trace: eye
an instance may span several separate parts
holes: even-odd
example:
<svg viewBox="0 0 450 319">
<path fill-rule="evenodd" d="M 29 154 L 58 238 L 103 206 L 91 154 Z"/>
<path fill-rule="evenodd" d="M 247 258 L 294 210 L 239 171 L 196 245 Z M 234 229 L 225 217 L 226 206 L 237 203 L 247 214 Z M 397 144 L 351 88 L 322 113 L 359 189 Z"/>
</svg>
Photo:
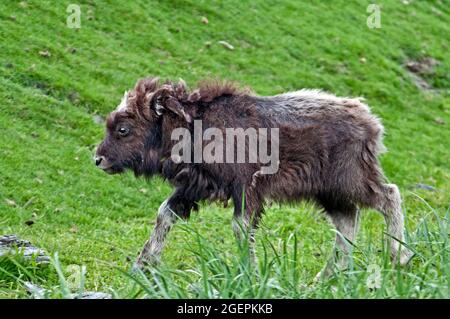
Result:
<svg viewBox="0 0 450 319">
<path fill-rule="evenodd" d="M 129 128 L 124 127 L 120 127 L 118 130 L 119 135 L 123 137 L 127 136 L 130 132 Z"/>
</svg>

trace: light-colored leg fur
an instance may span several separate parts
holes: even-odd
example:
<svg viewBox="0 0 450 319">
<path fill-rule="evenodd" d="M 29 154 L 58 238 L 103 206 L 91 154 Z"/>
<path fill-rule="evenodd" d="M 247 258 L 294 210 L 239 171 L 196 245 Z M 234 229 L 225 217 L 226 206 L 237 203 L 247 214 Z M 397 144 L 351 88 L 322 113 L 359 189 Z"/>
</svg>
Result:
<svg viewBox="0 0 450 319">
<path fill-rule="evenodd" d="M 413 255 L 411 251 L 402 245 L 399 241 L 405 242 L 404 229 L 404 217 L 401 206 L 401 196 L 398 187 L 394 184 L 383 184 L 384 188 L 383 199 L 377 208 L 384 216 L 387 226 L 387 232 L 390 237 L 388 239 L 391 257 L 395 262 L 399 262 L 403 266 L 409 262 Z"/>
<path fill-rule="evenodd" d="M 248 246 L 250 257 L 251 262 L 255 265 L 257 264 L 257 258 L 255 248 L 255 232 L 256 230 L 254 226 L 248 218 L 235 217 L 232 222 L 232 228 L 236 238 L 243 244 L 243 240 L 248 240 Z"/>
<path fill-rule="evenodd" d="M 359 211 L 356 206 L 344 212 L 335 211 L 330 212 L 330 217 L 337 231 L 335 245 L 333 250 L 333 254 L 325 266 L 316 276 L 315 281 L 319 280 L 322 278 L 330 276 L 333 272 L 335 265 L 341 270 L 345 270 L 348 266 L 350 257 L 352 250 L 352 245 L 355 240 L 359 225 Z"/>
<path fill-rule="evenodd" d="M 155 227 L 153 231 L 149 240 L 145 244 L 141 252 L 135 265 L 135 267 L 141 268 L 147 265 L 154 265 L 159 262 L 160 256 L 164 246 L 165 239 L 172 226 L 176 220 L 177 216 L 169 206 L 167 198 L 161 205 L 158 211 L 157 219 Z"/>
</svg>

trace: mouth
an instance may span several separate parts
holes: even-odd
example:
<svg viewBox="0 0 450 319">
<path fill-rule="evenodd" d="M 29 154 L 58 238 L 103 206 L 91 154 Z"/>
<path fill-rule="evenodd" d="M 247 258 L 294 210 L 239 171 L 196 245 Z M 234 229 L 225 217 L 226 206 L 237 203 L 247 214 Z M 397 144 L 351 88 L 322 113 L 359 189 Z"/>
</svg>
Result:
<svg viewBox="0 0 450 319">
<path fill-rule="evenodd" d="M 111 167 L 107 167 L 109 168 L 102 168 L 102 170 L 106 173 L 111 175 L 115 174 L 115 170 Z"/>
<path fill-rule="evenodd" d="M 117 168 L 118 167 L 111 166 L 107 166 L 109 167 L 101 167 L 102 170 L 106 173 L 110 175 L 112 175 L 117 174 L 122 172 L 122 170 Z"/>
</svg>

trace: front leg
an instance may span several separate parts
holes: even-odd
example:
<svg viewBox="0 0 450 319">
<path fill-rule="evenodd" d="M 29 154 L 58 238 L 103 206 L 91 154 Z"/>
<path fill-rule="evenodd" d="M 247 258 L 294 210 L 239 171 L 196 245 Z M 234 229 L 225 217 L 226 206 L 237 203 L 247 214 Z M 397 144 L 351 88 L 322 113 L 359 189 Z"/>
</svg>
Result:
<svg viewBox="0 0 450 319">
<path fill-rule="evenodd" d="M 177 195 L 181 192 L 175 192 L 172 196 L 165 200 L 161 205 L 159 209 L 155 226 L 150 238 L 145 244 L 135 264 L 135 268 L 141 269 L 148 265 L 154 265 L 158 264 L 164 245 L 166 237 L 172 226 L 178 218 L 188 217 L 190 210 L 194 205 L 196 205 Z"/>
</svg>

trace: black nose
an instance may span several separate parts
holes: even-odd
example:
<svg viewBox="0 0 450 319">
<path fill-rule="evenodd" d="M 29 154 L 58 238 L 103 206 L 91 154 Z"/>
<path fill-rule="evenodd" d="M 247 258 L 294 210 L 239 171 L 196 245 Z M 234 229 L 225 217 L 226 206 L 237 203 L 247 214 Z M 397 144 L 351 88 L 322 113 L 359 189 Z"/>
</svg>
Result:
<svg viewBox="0 0 450 319">
<path fill-rule="evenodd" d="M 104 157 L 102 156 L 97 156 L 94 158 L 96 166 L 99 166 L 104 159 Z"/>
</svg>

